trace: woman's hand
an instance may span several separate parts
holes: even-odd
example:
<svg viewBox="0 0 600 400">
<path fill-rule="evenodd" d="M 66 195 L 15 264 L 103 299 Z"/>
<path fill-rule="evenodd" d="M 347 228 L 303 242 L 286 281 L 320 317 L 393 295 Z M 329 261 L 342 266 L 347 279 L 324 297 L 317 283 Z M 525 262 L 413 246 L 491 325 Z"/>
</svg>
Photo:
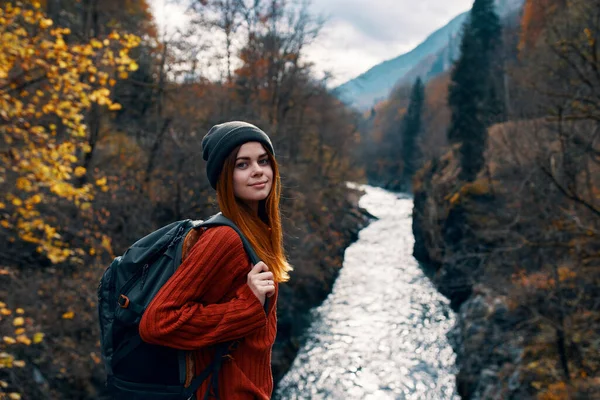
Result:
<svg viewBox="0 0 600 400">
<path fill-rule="evenodd" d="M 256 264 L 248 274 L 247 284 L 263 306 L 265 302 L 266 297 L 271 297 L 275 292 L 275 286 L 272 273 L 270 272 L 268 266 L 263 262 L 261 261 Z"/>
</svg>

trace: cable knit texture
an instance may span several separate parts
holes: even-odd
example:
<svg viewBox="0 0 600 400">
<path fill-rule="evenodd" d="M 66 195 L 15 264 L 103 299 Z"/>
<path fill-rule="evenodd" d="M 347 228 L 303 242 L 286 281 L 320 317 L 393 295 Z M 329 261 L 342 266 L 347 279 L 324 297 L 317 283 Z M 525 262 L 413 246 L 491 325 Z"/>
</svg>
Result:
<svg viewBox="0 0 600 400">
<path fill-rule="evenodd" d="M 219 394 L 223 400 L 269 399 L 273 389 L 273 381 L 271 369 L 271 352 L 276 334 L 276 304 L 278 285 L 274 296 L 270 298 L 267 315 L 257 298 L 246 283 L 251 264 L 238 235 L 230 227 L 213 227 L 204 232 L 190 249 L 189 253 L 173 276 L 160 290 L 146 310 L 140 323 L 140 336 L 146 342 L 194 352 L 195 374 L 201 373 L 213 360 L 214 350 L 211 346 L 220 342 L 242 339 L 239 345 L 232 354 L 232 358 L 224 361 L 219 377 Z M 207 379 L 197 392 L 197 397 L 202 399 L 208 384 Z"/>
</svg>

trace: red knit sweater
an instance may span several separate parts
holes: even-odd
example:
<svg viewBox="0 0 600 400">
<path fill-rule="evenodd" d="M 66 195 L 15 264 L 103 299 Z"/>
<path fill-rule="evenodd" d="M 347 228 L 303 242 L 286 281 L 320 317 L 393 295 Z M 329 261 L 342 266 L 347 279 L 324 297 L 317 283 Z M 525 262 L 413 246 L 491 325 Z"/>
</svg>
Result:
<svg viewBox="0 0 600 400">
<path fill-rule="evenodd" d="M 224 360 L 219 377 L 219 394 L 223 400 L 269 399 L 273 389 L 273 381 L 271 369 L 271 351 L 276 335 L 276 302 L 278 290 L 277 284 L 275 295 L 269 299 L 267 316 L 262 305 L 246 283 L 251 264 L 238 235 L 230 227 L 214 227 L 202 234 L 173 276 L 160 290 L 146 310 L 139 326 L 141 338 L 147 342 L 184 350 L 193 350 L 193 356 L 188 358 L 195 365 L 188 365 L 188 383 L 194 374 L 200 374 L 213 360 L 214 349 L 210 345 L 236 339 L 242 339 L 238 347 L 231 354 L 233 358 Z M 197 398 L 202 399 L 208 384 L 208 378 L 197 392 Z"/>
</svg>

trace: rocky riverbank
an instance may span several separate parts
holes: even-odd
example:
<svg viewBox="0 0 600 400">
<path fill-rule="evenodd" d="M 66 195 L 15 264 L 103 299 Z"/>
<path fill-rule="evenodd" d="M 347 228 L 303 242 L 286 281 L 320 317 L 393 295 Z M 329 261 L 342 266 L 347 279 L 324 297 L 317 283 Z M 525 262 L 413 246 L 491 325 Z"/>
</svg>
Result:
<svg viewBox="0 0 600 400">
<path fill-rule="evenodd" d="M 597 349 L 598 331 L 597 294 L 597 241 L 592 231 L 583 232 L 562 216 L 568 207 L 577 218 L 593 218 L 585 208 L 576 209 L 551 182 L 545 180 L 544 171 L 531 161 L 535 156 L 508 163 L 500 143 L 495 142 L 498 132 L 507 127 L 497 127 L 491 136 L 494 150 L 488 153 L 488 164 L 474 182 L 462 182 L 457 179 L 459 167 L 452 150 L 439 159 L 426 165 L 415 178 L 413 224 L 415 239 L 414 256 L 419 260 L 439 291 L 449 298 L 452 306 L 457 312 L 457 323 L 449 335 L 457 357 L 457 389 L 463 399 L 584 399 L 600 397 L 599 360 Z"/>
<path fill-rule="evenodd" d="M 484 399 L 516 390 L 519 384 L 518 366 L 522 359 L 523 347 L 522 337 L 512 331 L 519 319 L 510 310 L 506 296 L 501 295 L 484 283 L 480 266 L 486 259 L 482 256 L 491 245 L 481 240 L 473 229 L 471 209 L 463 202 L 459 204 L 457 196 L 466 197 L 482 206 L 491 201 L 489 193 L 481 187 L 469 186 L 458 189 L 456 175 L 458 169 L 454 159 L 449 155 L 426 167 L 418 178 L 419 184 L 415 189 L 415 201 L 413 217 L 413 230 L 415 237 L 414 256 L 423 264 L 426 271 L 441 292 L 451 300 L 451 304 L 457 313 L 457 323 L 449 334 L 450 339 L 457 356 L 456 360 L 459 371 L 457 378 L 457 389 L 463 399 Z"/>
</svg>

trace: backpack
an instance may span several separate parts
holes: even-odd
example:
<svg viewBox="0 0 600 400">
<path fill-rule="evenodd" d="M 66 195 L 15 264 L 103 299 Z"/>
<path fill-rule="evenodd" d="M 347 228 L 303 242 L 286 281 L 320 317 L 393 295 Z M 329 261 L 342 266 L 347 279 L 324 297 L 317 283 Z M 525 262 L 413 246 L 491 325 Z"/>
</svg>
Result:
<svg viewBox="0 0 600 400">
<path fill-rule="evenodd" d="M 153 232 L 134 243 L 123 255 L 115 258 L 103 274 L 98 287 L 98 313 L 100 328 L 101 353 L 107 375 L 106 385 L 113 398 L 119 400 L 171 400 L 194 399 L 197 390 L 206 378 L 212 376 L 205 399 L 212 395 L 218 397 L 218 373 L 223 360 L 236 346 L 238 342 L 229 342 L 216 345 L 216 356 L 212 363 L 186 386 L 186 358 L 192 354 L 185 351 L 143 342 L 139 334 L 139 324 L 145 310 L 159 290 L 174 273 L 181 263 L 183 240 L 191 229 L 216 226 L 229 226 L 238 233 L 253 265 L 260 261 L 241 231 L 228 219 L 220 213 L 205 221 L 193 221 L 189 219 L 174 222 Z"/>
</svg>

